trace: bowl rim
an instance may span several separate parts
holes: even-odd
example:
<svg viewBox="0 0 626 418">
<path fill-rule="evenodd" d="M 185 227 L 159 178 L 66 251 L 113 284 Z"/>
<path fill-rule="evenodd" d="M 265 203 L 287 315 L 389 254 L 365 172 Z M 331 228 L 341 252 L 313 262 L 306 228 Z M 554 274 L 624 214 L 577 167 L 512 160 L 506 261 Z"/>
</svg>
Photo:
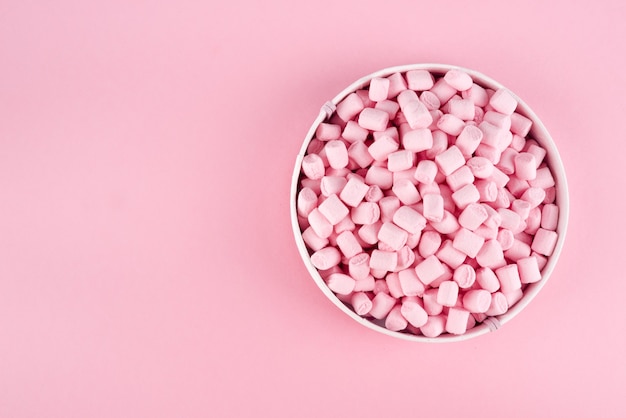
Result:
<svg viewBox="0 0 626 418">
<path fill-rule="evenodd" d="M 545 285 L 554 270 L 564 246 L 569 218 L 569 196 L 565 168 L 555 143 L 542 121 L 526 103 L 512 91 L 490 77 L 475 70 L 455 65 L 435 63 L 418 63 L 384 68 L 359 78 L 340 92 L 332 99 L 321 107 L 320 111 L 306 135 L 295 162 L 290 191 L 290 209 L 292 226 L 297 247 L 306 267 L 316 284 L 333 304 L 358 323 L 368 328 L 386 335 L 405 340 L 418 342 L 439 343 L 468 340 L 496 330 L 519 314 L 536 296 Z M 391 331 L 386 328 L 358 315 L 337 297 L 328 287 L 318 271 L 313 265 L 299 226 L 296 206 L 302 160 L 319 124 L 329 119 L 338 103 L 351 93 L 368 85 L 374 77 L 386 77 L 394 73 L 403 73 L 413 70 L 426 70 L 436 75 L 442 75 L 452 69 L 463 71 L 470 75 L 474 82 L 484 87 L 496 90 L 503 88 L 510 92 L 518 102 L 516 112 L 528 117 L 533 123 L 529 136 L 536 140 L 547 151 L 546 159 L 555 181 L 556 195 L 556 203 L 559 208 L 559 218 L 556 230 L 558 237 L 554 250 L 541 273 L 543 278 L 535 283 L 529 284 L 522 297 L 504 314 L 490 317 L 461 335 L 444 334 L 433 338 L 403 332 Z"/>
</svg>

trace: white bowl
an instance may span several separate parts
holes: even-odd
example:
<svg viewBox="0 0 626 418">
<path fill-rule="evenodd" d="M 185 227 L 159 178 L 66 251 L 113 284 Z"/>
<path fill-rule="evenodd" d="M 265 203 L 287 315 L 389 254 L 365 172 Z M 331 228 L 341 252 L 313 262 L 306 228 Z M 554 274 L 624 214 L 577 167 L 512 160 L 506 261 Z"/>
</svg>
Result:
<svg viewBox="0 0 626 418">
<path fill-rule="evenodd" d="M 556 183 L 556 203 L 559 208 L 559 217 L 557 229 L 558 239 L 554 250 L 542 272 L 542 279 L 535 283 L 528 285 L 522 298 L 503 315 L 488 318 L 462 335 L 443 334 L 435 339 L 409 333 L 392 331 L 365 318 L 360 316 L 338 299 L 336 295 L 332 292 L 311 262 L 309 253 L 302 237 L 298 221 L 296 204 L 302 160 L 319 124 L 328 120 L 334 111 L 335 106 L 349 94 L 366 86 L 376 77 L 385 77 L 397 72 L 403 73 L 412 70 L 427 70 L 436 75 L 442 75 L 452 69 L 462 70 L 470 75 L 476 83 L 484 87 L 495 90 L 506 87 L 477 71 L 453 65 L 425 63 L 386 68 L 361 78 L 347 87 L 330 101 L 323 105 L 318 116 L 313 123 L 306 136 L 296 160 L 292 180 L 290 198 L 291 220 L 297 246 L 304 262 L 313 279 L 325 295 L 341 310 L 361 325 L 390 336 L 412 341 L 429 342 L 446 342 L 466 340 L 496 330 L 520 313 L 539 292 L 546 283 L 555 267 L 564 244 L 569 216 L 569 201 L 568 190 L 564 167 L 555 144 L 542 122 L 526 103 L 512 92 L 518 101 L 516 112 L 528 117 L 533 124 L 529 135 L 544 147 L 547 152 L 546 159 Z"/>
</svg>

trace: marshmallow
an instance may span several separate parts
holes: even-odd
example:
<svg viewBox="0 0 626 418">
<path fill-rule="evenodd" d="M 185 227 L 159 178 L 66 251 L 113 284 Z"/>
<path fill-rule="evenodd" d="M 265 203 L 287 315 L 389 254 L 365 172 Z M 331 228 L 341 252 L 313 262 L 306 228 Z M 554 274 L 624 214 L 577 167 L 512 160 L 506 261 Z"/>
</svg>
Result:
<svg viewBox="0 0 626 418">
<path fill-rule="evenodd" d="M 474 183 L 474 179 L 475 180 L 470 168 L 468 166 L 464 165 L 446 177 L 446 182 L 450 188 L 453 192 L 468 184 Z"/>
<path fill-rule="evenodd" d="M 308 154 L 303 158 L 302 163 L 302 171 L 307 178 L 314 180 L 321 179 L 325 174 L 325 170 L 324 163 L 320 156 L 316 154 Z"/>
<path fill-rule="evenodd" d="M 444 104 L 457 93 L 456 89 L 448 84 L 443 78 L 439 78 L 429 90 L 436 95 L 439 99 L 442 105 Z"/>
<path fill-rule="evenodd" d="M 418 212 L 411 208 L 407 206 L 403 206 L 398 208 L 393 215 L 393 222 L 398 226 L 406 231 L 411 234 L 416 234 L 423 230 L 426 225 L 426 219 Z"/>
<path fill-rule="evenodd" d="M 418 247 L 418 252 L 421 257 L 426 258 L 436 253 L 439 249 L 442 243 L 441 234 L 434 231 L 425 231 L 421 236 Z"/>
<path fill-rule="evenodd" d="M 348 149 L 348 154 L 351 161 L 356 164 L 361 168 L 365 168 L 369 166 L 373 162 L 373 158 L 370 153 L 367 146 L 361 141 L 357 141 L 350 145 Z"/>
<path fill-rule="evenodd" d="M 350 215 L 353 222 L 358 225 L 370 225 L 376 223 L 380 218 L 380 209 L 378 204 L 371 202 L 362 202 L 357 206 L 350 211 Z"/>
<path fill-rule="evenodd" d="M 474 184 L 469 184 L 464 186 L 452 194 L 452 199 L 458 208 L 463 209 L 472 203 L 477 203 L 480 199 L 480 194 L 477 188 Z"/>
<path fill-rule="evenodd" d="M 320 191 L 323 196 L 327 197 L 333 194 L 338 194 L 342 191 L 345 186 L 347 182 L 346 178 L 342 176 L 331 176 L 329 175 L 322 178 L 320 184 Z"/>
<path fill-rule="evenodd" d="M 473 232 L 465 228 L 461 228 L 456 234 L 453 241 L 453 247 L 458 250 L 470 257 L 475 258 L 478 253 L 483 245 L 485 240 L 481 237 Z"/>
<path fill-rule="evenodd" d="M 442 196 L 438 194 L 427 194 L 423 196 L 423 216 L 428 220 L 434 222 L 441 222 L 443 218 L 444 213 L 443 200 Z"/>
<path fill-rule="evenodd" d="M 496 269 L 495 273 L 500 283 L 500 287 L 503 293 L 511 292 L 517 290 L 521 288 L 521 282 L 518 269 L 516 264 L 509 264 L 509 265 Z"/>
<path fill-rule="evenodd" d="M 361 180 L 355 177 L 351 177 L 347 182 L 339 194 L 339 198 L 347 205 L 352 207 L 356 207 L 362 202 L 370 188 L 370 187 Z"/>
<path fill-rule="evenodd" d="M 489 103 L 495 110 L 506 115 L 511 115 L 515 110 L 517 106 L 517 101 L 510 92 L 505 89 L 499 89 L 490 97 Z"/>
<path fill-rule="evenodd" d="M 395 73 L 387 77 L 390 82 L 388 93 L 388 98 L 394 98 L 401 92 L 407 89 L 407 85 L 401 73 Z"/>
<path fill-rule="evenodd" d="M 430 149 L 433 145 L 433 136 L 431 130 L 426 128 L 421 128 L 419 129 L 409 130 L 402 135 L 402 143 L 405 149 L 411 151 L 415 152 L 419 152 L 424 151 Z"/>
<path fill-rule="evenodd" d="M 431 255 L 425 259 L 415 267 L 416 273 L 421 282 L 427 285 L 432 282 L 440 276 L 445 273 L 445 269 L 439 260 L 435 255 Z"/>
<path fill-rule="evenodd" d="M 396 268 L 397 262 L 397 253 L 395 252 L 389 251 L 373 250 L 370 257 L 370 268 L 373 270 L 379 270 L 392 272 Z"/>
<path fill-rule="evenodd" d="M 337 104 L 336 109 L 336 113 L 339 117 L 339 118 L 345 122 L 347 122 L 352 119 L 364 109 L 364 105 L 362 99 L 355 93 L 351 93 L 339 103 Z"/>
<path fill-rule="evenodd" d="M 402 314 L 400 306 L 395 306 L 388 314 L 385 320 L 385 327 L 392 331 L 399 331 L 403 330 L 407 327 L 408 323 Z"/>
<path fill-rule="evenodd" d="M 505 265 L 506 263 L 504 256 L 503 250 L 499 242 L 495 239 L 490 239 L 485 242 L 476 256 L 476 260 L 478 264 L 482 267 L 496 268 Z"/>
<path fill-rule="evenodd" d="M 439 286 L 437 296 L 437 303 L 438 303 L 444 306 L 451 307 L 456 304 L 459 292 L 459 288 L 458 284 L 454 281 L 443 281 Z"/>
<path fill-rule="evenodd" d="M 411 70 L 406 72 L 406 78 L 408 85 L 409 89 L 417 91 L 421 91 L 428 90 L 433 87 L 434 83 L 433 77 L 429 71 L 425 70 Z"/>
<path fill-rule="evenodd" d="M 402 289 L 400 285 L 398 273 L 392 272 L 387 274 L 385 278 L 390 295 L 397 299 L 398 299 L 404 296 Z"/>
<path fill-rule="evenodd" d="M 448 240 L 443 243 L 439 249 L 436 254 L 437 258 L 445 263 L 452 268 L 457 268 L 465 261 L 466 255 L 460 251 L 454 248 L 452 241 Z"/>
<path fill-rule="evenodd" d="M 449 85 L 459 91 L 464 91 L 469 89 L 473 86 L 473 81 L 471 77 L 466 73 L 460 70 L 452 69 L 445 73 L 444 79 Z"/>
<path fill-rule="evenodd" d="M 400 271 L 408 268 L 414 264 L 416 256 L 412 249 L 409 245 L 404 245 L 401 249 L 397 251 L 398 255 L 398 259 L 395 271 Z M 409 242 L 407 237 L 407 244 Z"/>
<path fill-rule="evenodd" d="M 498 291 L 500 288 L 500 282 L 497 277 L 495 273 L 489 268 L 481 268 L 476 271 L 476 281 L 481 288 L 491 293 Z"/>
<path fill-rule="evenodd" d="M 420 329 L 421 333 L 426 337 L 433 338 L 437 337 L 443 333 L 445 329 L 446 317 L 439 315 L 429 316 L 427 321 Z"/>
<path fill-rule="evenodd" d="M 495 182 L 490 180 L 477 180 L 474 185 L 478 191 L 479 195 L 479 202 L 493 202 L 497 199 L 498 193 L 498 188 Z"/>
<path fill-rule="evenodd" d="M 407 170 L 414 166 L 414 160 L 415 154 L 408 150 L 398 150 L 400 151 L 393 152 L 388 155 L 388 170 L 395 173 L 400 171 Z"/>
<path fill-rule="evenodd" d="M 369 99 L 375 102 L 379 102 L 387 99 L 390 85 L 390 80 L 386 78 L 375 77 L 370 81 L 369 90 Z"/>
<path fill-rule="evenodd" d="M 354 235 L 351 231 L 345 231 L 337 236 L 336 241 L 337 245 L 342 253 L 346 258 L 350 258 L 360 253 L 362 253 L 363 249 Z"/>
<path fill-rule="evenodd" d="M 303 187 L 299 192 L 297 198 L 297 211 L 299 216 L 307 217 L 312 210 L 316 208 L 318 199 L 317 196 L 313 190 L 307 187 Z"/>
<path fill-rule="evenodd" d="M 389 189 L 393 184 L 393 175 L 387 168 L 378 166 L 371 166 L 367 171 L 365 178 L 365 182 L 370 185 L 378 185 L 382 189 Z"/>
<path fill-rule="evenodd" d="M 417 189 L 413 183 L 408 179 L 401 179 L 393 184 L 392 191 L 404 205 L 411 205 L 419 202 L 421 198 Z"/>
<path fill-rule="evenodd" d="M 400 286 L 404 295 L 409 296 L 423 296 L 425 290 L 425 286 L 418 278 L 414 268 L 408 268 L 398 272 L 398 277 Z"/>
<path fill-rule="evenodd" d="M 382 131 L 386 129 L 389 121 L 389 114 L 383 110 L 371 108 L 364 108 L 360 113 L 358 119 L 358 123 L 362 128 L 374 131 Z"/>
<path fill-rule="evenodd" d="M 311 228 L 319 237 L 324 238 L 328 238 L 332 234 L 333 230 L 333 226 L 327 219 L 319 210 L 318 208 L 314 208 L 309 214 L 307 218 Z"/>
<path fill-rule="evenodd" d="M 463 130 L 465 126 L 465 122 L 461 119 L 451 113 L 447 113 L 440 117 L 437 123 L 437 128 L 442 131 L 450 135 L 458 136 Z"/>
<path fill-rule="evenodd" d="M 395 119 L 397 115 L 400 108 L 399 104 L 397 102 L 388 100 L 382 100 L 384 101 L 377 102 L 374 108 L 380 110 L 384 111 L 389 114 L 389 120 Z M 395 127 L 391 127 L 382 132 L 385 132 L 390 129 L 395 129 Z"/>
<path fill-rule="evenodd" d="M 432 116 L 429 110 L 420 100 L 411 101 L 404 106 L 401 105 L 402 112 L 405 118 L 411 129 L 426 128 L 430 126 L 433 120 Z"/>
<path fill-rule="evenodd" d="M 444 175 L 448 176 L 465 164 L 465 160 L 461 151 L 457 147 L 453 145 L 445 151 L 435 157 L 435 161 Z"/>
<path fill-rule="evenodd" d="M 451 234 L 459 229 L 459 225 L 457 219 L 448 211 L 444 209 L 443 217 L 440 222 L 431 221 L 432 228 L 442 234 Z"/>
<path fill-rule="evenodd" d="M 533 256 L 528 257 L 517 260 L 517 266 L 519 273 L 521 283 L 534 283 L 542 279 L 541 272 L 539 268 L 538 259 Z"/>
<path fill-rule="evenodd" d="M 453 275 L 453 280 L 457 283 L 458 287 L 462 289 L 466 289 L 472 286 L 476 279 L 476 274 L 474 269 L 468 264 L 463 264 L 455 269 Z"/>
<path fill-rule="evenodd" d="M 536 178 L 537 167 L 535 155 L 526 152 L 522 152 L 517 154 L 514 158 L 515 170 L 515 174 L 519 179 L 524 180 L 532 180 Z"/>
<path fill-rule="evenodd" d="M 546 256 L 550 256 L 553 252 L 557 242 L 558 236 L 556 232 L 548 230 L 541 228 L 539 228 L 536 233 L 532 242 L 531 249 L 538 253 Z"/>
<path fill-rule="evenodd" d="M 371 302 L 372 302 L 372 306 L 368 314 L 377 319 L 381 319 L 385 318 L 396 304 L 396 299 L 384 292 L 378 292 L 374 297 Z"/>
<path fill-rule="evenodd" d="M 558 223 L 558 217 L 559 215 L 558 206 L 551 204 L 547 204 L 543 206 L 541 213 L 541 228 L 554 231 L 556 230 Z"/>
<path fill-rule="evenodd" d="M 370 269 L 369 264 L 370 256 L 366 253 L 360 253 L 350 258 L 348 265 L 348 269 L 350 276 L 357 280 L 361 280 L 366 278 L 370 273 Z"/>
<path fill-rule="evenodd" d="M 409 323 L 415 327 L 420 327 L 426 324 L 428 319 L 428 315 L 424 309 L 416 302 L 409 300 L 403 300 L 401 307 L 401 314 Z"/>
<path fill-rule="evenodd" d="M 400 200 L 395 196 L 384 196 L 378 203 L 381 213 L 381 218 L 382 222 L 388 222 L 392 220 L 395 213 L 401 206 Z"/>
<path fill-rule="evenodd" d="M 445 328 L 446 332 L 452 334 L 459 335 L 465 333 L 467 329 L 467 326 L 470 314 L 467 310 L 460 308 L 450 308 L 447 318 Z"/>
<path fill-rule="evenodd" d="M 320 123 L 316 130 L 315 136 L 320 140 L 325 141 L 338 139 L 341 135 L 342 130 L 340 126 L 338 125 L 326 123 Z"/>
<path fill-rule="evenodd" d="M 485 313 L 489 316 L 494 316 L 501 315 L 507 312 L 509 307 L 508 302 L 505 296 L 502 292 L 495 292 L 497 293 L 492 293 L 491 298 L 491 303 L 489 309 Z"/>
<path fill-rule="evenodd" d="M 462 96 L 464 99 L 468 99 L 472 101 L 476 106 L 483 107 L 488 104 L 489 98 L 486 91 L 483 87 L 476 84 L 472 84 L 472 85 L 469 89 L 462 91 Z"/>
<path fill-rule="evenodd" d="M 326 279 L 326 283 L 329 288 L 334 292 L 341 295 L 347 295 L 351 293 L 354 289 L 356 283 L 354 279 L 347 275 L 340 273 L 333 273 Z"/>
<path fill-rule="evenodd" d="M 397 251 L 406 244 L 408 236 L 408 232 L 403 229 L 390 222 L 385 222 L 381 227 L 378 233 L 378 239 L 382 242 L 386 244 L 390 247 L 395 251 Z"/>
<path fill-rule="evenodd" d="M 357 122 L 351 120 L 347 122 L 341 135 L 341 137 L 349 142 L 362 142 L 366 140 L 369 132 L 365 129 L 359 126 Z"/>
<path fill-rule="evenodd" d="M 448 103 L 448 107 L 449 113 L 453 115 L 459 119 L 465 121 L 470 121 L 474 119 L 475 115 L 475 106 L 471 100 L 461 99 L 456 99 L 452 98 Z"/>
<path fill-rule="evenodd" d="M 479 289 L 474 289 L 476 290 L 471 290 L 465 293 L 462 300 L 463 308 L 472 313 L 482 313 L 486 312 L 489 308 L 491 303 L 491 294 L 487 290 Z"/>
<path fill-rule="evenodd" d="M 467 206 L 463 210 L 459 216 L 458 221 L 461 226 L 471 231 L 475 231 L 489 216 L 486 209 L 481 205 L 476 203 L 472 203 Z"/>
<path fill-rule="evenodd" d="M 430 160 L 421 160 L 418 164 L 414 176 L 418 182 L 425 184 L 429 184 L 433 182 L 437 173 L 438 169 L 436 163 Z"/>
<path fill-rule="evenodd" d="M 351 296 L 350 300 L 350 304 L 351 304 L 354 310 L 358 315 L 363 316 L 367 315 L 370 311 L 372 307 L 372 302 L 369 298 L 367 294 L 363 292 L 354 292 Z"/>
<path fill-rule="evenodd" d="M 323 238 L 317 235 L 313 229 L 309 226 L 302 232 L 302 236 L 303 240 L 308 247 L 313 251 L 317 251 L 325 247 L 329 244 L 329 240 L 327 238 Z"/>
<path fill-rule="evenodd" d="M 510 129 L 512 133 L 517 135 L 521 137 L 525 137 L 529 132 L 532 126 L 531 120 L 522 115 L 515 112 L 510 115 L 511 123 Z"/>
<path fill-rule="evenodd" d="M 335 193 L 321 203 L 318 207 L 319 212 L 332 224 L 330 225 L 335 225 L 338 223 L 346 216 L 351 212 L 343 203 Z"/>
<path fill-rule="evenodd" d="M 433 93 L 429 91 L 423 91 L 419 97 L 420 101 L 431 111 L 431 116 L 433 110 L 438 110 L 441 105 L 439 98 Z M 439 112 L 438 111 L 436 119 L 433 115 L 433 123 L 437 119 L 439 119 L 443 113 Z"/>
</svg>

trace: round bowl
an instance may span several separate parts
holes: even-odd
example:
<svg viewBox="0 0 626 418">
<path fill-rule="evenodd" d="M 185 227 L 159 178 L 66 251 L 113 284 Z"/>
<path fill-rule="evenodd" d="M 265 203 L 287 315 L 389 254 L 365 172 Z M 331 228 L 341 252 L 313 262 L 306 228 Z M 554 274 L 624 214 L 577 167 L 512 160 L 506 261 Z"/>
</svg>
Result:
<svg viewBox="0 0 626 418">
<path fill-rule="evenodd" d="M 426 70 L 435 75 L 443 75 L 448 71 L 454 69 L 463 71 L 470 75 L 476 84 L 495 90 L 506 87 L 480 72 L 458 66 L 442 64 L 426 63 L 399 66 L 386 68 L 363 77 L 351 84 L 329 101 L 324 104 L 304 139 L 302 146 L 296 160 L 291 184 L 290 205 L 292 225 L 296 243 L 303 261 L 314 281 L 330 301 L 356 322 L 366 327 L 389 336 L 411 341 L 428 342 L 450 342 L 470 339 L 496 330 L 519 314 L 541 290 L 555 268 L 565 240 L 569 214 L 569 201 L 568 190 L 564 167 L 555 144 L 543 123 L 524 101 L 508 89 L 517 100 L 518 104 L 516 111 L 530 119 L 533 125 L 528 135 L 537 141 L 548 152 L 545 158 L 555 180 L 556 196 L 555 204 L 559 206 L 559 216 L 557 228 L 558 238 L 555 248 L 541 272 L 542 279 L 527 286 L 521 299 L 502 315 L 489 317 L 462 335 L 446 334 L 431 338 L 406 332 L 391 331 L 367 318 L 360 316 L 338 298 L 328 287 L 318 271 L 311 262 L 310 254 L 302 237 L 302 232 L 299 226 L 296 203 L 300 177 L 302 160 L 319 124 L 328 120 L 334 112 L 335 106 L 351 93 L 368 86 L 371 80 L 376 77 L 385 77 L 398 72 L 402 73 L 412 70 Z"/>
</svg>

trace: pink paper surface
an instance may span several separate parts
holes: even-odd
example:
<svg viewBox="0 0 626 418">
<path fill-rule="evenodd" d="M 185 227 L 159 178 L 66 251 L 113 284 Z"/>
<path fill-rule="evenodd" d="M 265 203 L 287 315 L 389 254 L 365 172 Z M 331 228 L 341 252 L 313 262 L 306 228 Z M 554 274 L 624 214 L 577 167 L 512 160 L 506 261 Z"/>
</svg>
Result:
<svg viewBox="0 0 626 418">
<path fill-rule="evenodd" d="M 0 417 L 201 417 L 468 416 L 472 417 L 625 416 L 626 352 L 624 249 L 625 158 L 626 64 L 626 3 L 619 1 L 419 2 L 329 1 L 307 2 L 277 1 L 112 1 L 4 1 L 0 10 Z M 558 146 L 567 171 L 572 201 L 568 237 L 559 263 L 547 285 L 527 309 L 497 332 L 464 342 L 441 345 L 412 344 L 362 328 L 330 303 L 309 277 L 294 244 L 289 215 L 289 185 L 296 154 L 321 105 L 359 77 L 385 67 L 416 62 L 444 62 L 476 69 L 498 80 L 523 98 L 543 120 Z"/>
</svg>

